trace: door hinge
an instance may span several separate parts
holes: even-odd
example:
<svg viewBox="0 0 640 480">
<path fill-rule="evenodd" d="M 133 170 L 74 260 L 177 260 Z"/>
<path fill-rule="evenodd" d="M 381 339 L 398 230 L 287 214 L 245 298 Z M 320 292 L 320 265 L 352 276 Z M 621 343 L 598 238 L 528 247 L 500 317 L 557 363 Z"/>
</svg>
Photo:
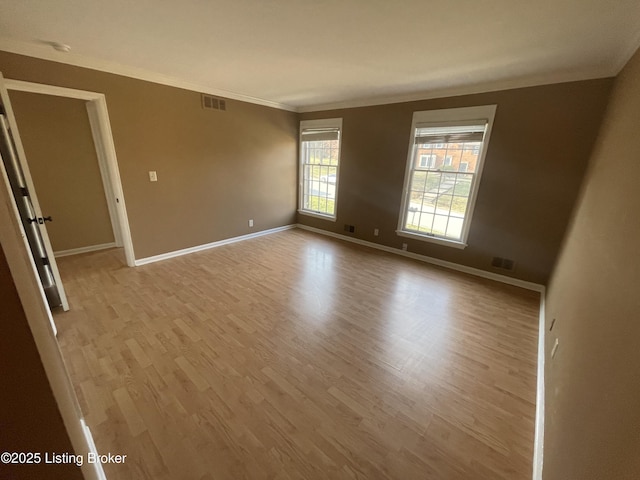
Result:
<svg viewBox="0 0 640 480">
<path fill-rule="evenodd" d="M 42 261 L 43 265 L 47 266 L 50 265 L 50 262 L 48 258 L 46 257 L 42 257 Z"/>
<path fill-rule="evenodd" d="M 23 197 L 25 197 L 29 196 L 29 193 L 27 188 L 25 187 L 20 187 L 20 192 Z"/>
</svg>

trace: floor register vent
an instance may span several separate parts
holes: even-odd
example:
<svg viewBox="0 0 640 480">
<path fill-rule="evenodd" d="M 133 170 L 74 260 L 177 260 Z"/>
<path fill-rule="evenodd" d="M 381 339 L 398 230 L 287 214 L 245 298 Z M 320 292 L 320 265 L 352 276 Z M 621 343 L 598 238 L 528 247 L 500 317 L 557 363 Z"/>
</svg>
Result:
<svg viewBox="0 0 640 480">
<path fill-rule="evenodd" d="M 221 110 L 226 111 L 226 100 L 218 98 L 208 95 L 202 93 L 202 108 L 207 109 Z"/>
<path fill-rule="evenodd" d="M 491 264 L 493 267 L 505 270 L 512 271 L 513 271 L 515 267 L 515 263 L 514 260 L 498 257 L 493 257 Z"/>
</svg>

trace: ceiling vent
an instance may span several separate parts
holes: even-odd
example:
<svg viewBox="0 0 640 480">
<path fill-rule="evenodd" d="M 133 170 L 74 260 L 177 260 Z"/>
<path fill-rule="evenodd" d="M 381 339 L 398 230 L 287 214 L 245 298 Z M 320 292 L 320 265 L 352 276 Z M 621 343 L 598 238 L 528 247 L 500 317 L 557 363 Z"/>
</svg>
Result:
<svg viewBox="0 0 640 480">
<path fill-rule="evenodd" d="M 206 94 L 201 95 L 202 104 L 202 108 L 207 109 L 221 110 L 226 111 L 226 100 L 214 97 Z"/>
</svg>

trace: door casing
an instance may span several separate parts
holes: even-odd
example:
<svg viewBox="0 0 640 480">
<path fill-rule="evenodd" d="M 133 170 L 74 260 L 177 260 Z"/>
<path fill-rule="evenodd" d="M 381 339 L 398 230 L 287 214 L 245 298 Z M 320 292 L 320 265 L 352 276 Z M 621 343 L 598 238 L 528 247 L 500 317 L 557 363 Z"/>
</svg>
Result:
<svg viewBox="0 0 640 480">
<path fill-rule="evenodd" d="M 123 247 L 127 265 L 131 267 L 135 266 L 135 257 L 121 181 L 108 113 L 105 95 L 100 93 L 9 79 L 5 79 L 4 84 L 7 90 L 11 90 L 85 100 L 92 134 L 96 150 L 100 170 L 107 200 L 107 204 L 113 227 L 116 246 Z M 24 151 L 18 153 L 24 156 Z"/>
<path fill-rule="evenodd" d="M 96 454 L 97 452 L 91 433 L 84 420 L 78 400 L 59 348 L 54 329 L 51 312 L 47 303 L 26 238 L 23 234 L 12 190 L 9 184 L 3 162 L 0 162 L 0 226 L 0 244 L 3 250 L 15 285 L 48 380 L 75 453 L 87 458 L 89 452 Z M 100 463 L 84 462 L 81 468 L 85 480 L 106 480 L 105 474 Z M 0 72 L 0 93 L 4 99 L 7 95 L 3 77 Z M 15 120 L 11 111 L 7 109 L 7 116 L 12 122 L 15 129 Z"/>
</svg>

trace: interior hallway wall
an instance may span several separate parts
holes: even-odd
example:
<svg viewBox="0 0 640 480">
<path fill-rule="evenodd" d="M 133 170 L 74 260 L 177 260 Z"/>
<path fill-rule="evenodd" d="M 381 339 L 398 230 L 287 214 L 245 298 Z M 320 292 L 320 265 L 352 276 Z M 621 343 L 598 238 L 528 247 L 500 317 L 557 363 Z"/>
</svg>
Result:
<svg viewBox="0 0 640 480">
<path fill-rule="evenodd" d="M 544 480 L 564 480 L 568 479 L 599 480 L 603 479 L 634 480 L 640 478 L 640 327 L 640 256 L 637 249 L 640 244 L 640 196 L 638 168 L 640 157 L 640 51 L 638 51 L 617 78 L 572 223 L 547 293 L 546 312 L 546 380 Z M 550 359 L 549 354 L 557 337 L 559 345 L 555 359 Z M 554 319 L 553 331 L 547 330 Z"/>
<path fill-rule="evenodd" d="M 115 241 L 94 143 L 89 122 L 85 101 L 68 98 L 15 91 L 10 91 L 10 97 L 43 215 L 52 217 L 53 221 L 46 224 L 48 234 L 55 252 L 111 243 Z"/>
</svg>

